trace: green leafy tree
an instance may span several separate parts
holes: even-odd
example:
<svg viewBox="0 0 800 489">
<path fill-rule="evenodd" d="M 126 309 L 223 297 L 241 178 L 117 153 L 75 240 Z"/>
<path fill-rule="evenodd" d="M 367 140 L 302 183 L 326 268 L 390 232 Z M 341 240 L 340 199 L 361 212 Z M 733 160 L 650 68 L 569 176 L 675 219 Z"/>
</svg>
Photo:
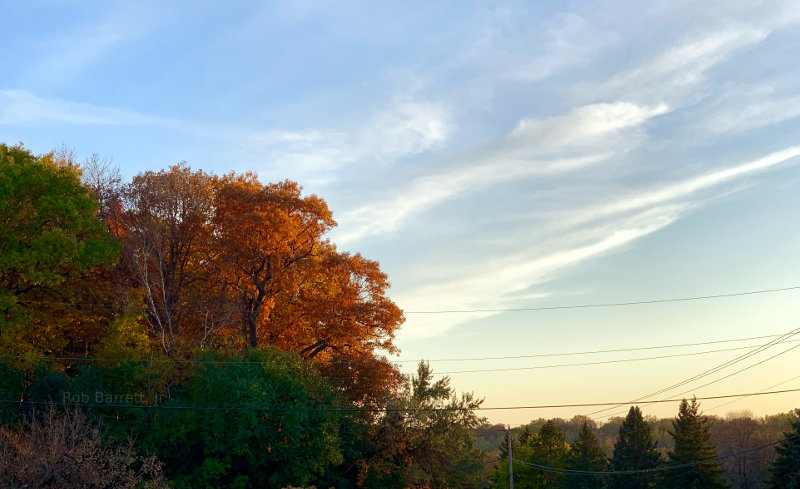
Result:
<svg viewBox="0 0 800 489">
<path fill-rule="evenodd" d="M 598 472 L 607 470 L 608 463 L 606 457 L 605 450 L 600 445 L 592 429 L 585 420 L 579 431 L 577 440 L 571 446 L 567 467 L 568 469 Z M 576 474 L 567 474 L 565 483 L 565 487 L 569 489 L 598 489 L 603 487 L 604 481 L 603 476 Z"/>
<path fill-rule="evenodd" d="M 785 433 L 785 437 L 781 444 L 776 448 L 776 457 L 771 465 L 766 483 L 768 489 L 800 489 L 800 408 L 794 412 L 797 416 L 793 423 L 793 431 Z"/>
<path fill-rule="evenodd" d="M 535 437 L 535 433 L 531 430 L 530 426 L 525 426 L 518 436 L 519 443 L 522 445 L 529 445 Z"/>
<path fill-rule="evenodd" d="M 427 363 L 421 362 L 418 367 L 417 376 L 411 378 L 404 391 L 387 406 L 387 412 L 378 422 L 372 435 L 375 453 L 364 462 L 360 481 L 366 488 L 446 488 L 453 487 L 472 488 L 483 487 L 487 475 L 483 469 L 484 452 L 475 448 L 474 430 L 485 421 L 473 412 L 483 402 L 469 393 L 457 396 L 447 376 L 434 382 L 432 371 Z"/>
<path fill-rule="evenodd" d="M 657 468 L 660 462 L 660 455 L 656 450 L 656 444 L 652 439 L 651 428 L 642 417 L 641 410 L 636 406 L 632 406 L 620 427 L 618 437 L 614 446 L 611 464 L 613 471 L 642 470 Z M 610 477 L 608 486 L 614 489 L 639 489 L 654 487 L 655 477 L 653 473 L 643 473 L 641 474 L 619 475 Z"/>
<path fill-rule="evenodd" d="M 685 399 L 680 404 L 678 416 L 672 421 L 673 429 L 671 433 L 674 440 L 674 449 L 668 453 L 668 465 L 676 465 L 689 464 L 717 458 L 716 448 L 711 441 L 710 421 L 699 413 L 699 405 L 694 398 L 690 402 Z M 663 475 L 662 486 L 666 489 L 700 488 L 721 489 L 730 487 L 723 477 L 724 470 L 719 462 L 710 462 L 699 465 L 665 471 Z"/>
<path fill-rule="evenodd" d="M 543 466 L 558 468 L 565 468 L 569 457 L 569 445 L 566 441 L 564 432 L 553 420 L 549 420 L 540 427 L 538 434 L 532 434 L 528 431 L 525 444 L 520 443 L 519 447 L 514 449 L 513 458 L 517 460 Z M 562 488 L 564 483 L 564 473 L 543 470 L 523 464 L 515 461 L 514 468 L 515 489 L 551 489 Z M 508 463 L 501 463 L 496 467 L 493 477 L 495 488 L 505 488 L 509 487 Z"/>
<path fill-rule="evenodd" d="M 63 324 L 63 316 L 69 308 L 62 303 L 71 301 L 71 281 L 87 275 L 97 266 L 113 262 L 117 258 L 118 248 L 106 226 L 97 216 L 99 206 L 96 200 L 81 183 L 79 169 L 69 161 L 60 160 L 53 153 L 36 157 L 23 147 L 0 144 L 0 347 L 18 355 L 33 351 L 47 353 L 61 349 L 70 338 L 53 330 Z M 58 302 L 57 307 L 43 307 L 38 304 Z"/>
<path fill-rule="evenodd" d="M 552 421 L 549 421 L 542 426 L 537 436 L 531 438 L 527 445 L 532 448 L 533 462 L 542 465 L 561 468 L 565 467 L 569 456 L 569 446 L 566 441 L 564 431 Z M 541 474 L 542 483 L 541 487 L 551 489 L 559 488 L 563 487 L 564 477 L 562 473 L 547 471 L 543 471 Z"/>
<path fill-rule="evenodd" d="M 149 434 L 149 449 L 154 448 L 164 459 L 167 474 L 174 480 L 176 488 L 259 488 L 309 484 L 331 467 L 342 463 L 340 426 L 342 413 L 335 410 L 343 407 L 317 371 L 297 355 L 269 348 L 262 350 L 252 350 L 235 357 L 212 354 L 201 355 L 191 370 L 184 386 L 165 406 L 172 409 L 158 411 Z"/>
</svg>

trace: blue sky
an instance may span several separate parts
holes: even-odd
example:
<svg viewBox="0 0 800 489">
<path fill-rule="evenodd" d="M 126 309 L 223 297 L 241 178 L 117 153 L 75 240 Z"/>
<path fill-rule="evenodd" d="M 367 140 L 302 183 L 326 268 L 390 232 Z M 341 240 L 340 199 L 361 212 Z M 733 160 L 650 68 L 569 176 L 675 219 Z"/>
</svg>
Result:
<svg viewBox="0 0 800 489">
<path fill-rule="evenodd" d="M 217 172 L 253 170 L 266 182 L 291 178 L 328 201 L 340 226 L 330 236 L 340 247 L 379 260 L 393 282 L 392 297 L 407 311 L 532 307 L 670 298 L 799 285 L 800 123 L 800 9 L 789 2 L 467 2 L 296 2 L 3 2 L 0 11 L 5 29 L 0 54 L 5 69 L 0 82 L 0 142 L 21 142 L 38 154 L 66 144 L 83 157 L 95 152 L 112 158 L 126 176 L 185 160 L 193 167 Z M 521 355 L 696 342 L 782 333 L 800 326 L 798 292 L 785 292 L 712 301 L 569 311 L 429 315 L 411 314 L 398 339 L 402 359 Z M 484 396 L 489 406 L 633 399 L 740 355 L 741 350 L 698 356 L 589 367 L 452 375 L 454 386 Z M 697 396 L 756 391 L 792 377 L 800 352 L 789 353 L 695 392 Z M 724 409 L 750 409 L 760 415 L 800 406 L 800 394 L 745 399 Z M 529 366 L 570 361 L 554 358 L 474 362 L 433 362 L 437 371 Z M 490 413 L 491 420 L 518 423 L 536 416 L 572 416 L 577 410 Z M 647 356 L 629 353 L 581 358 L 587 361 Z M 671 416 L 674 406 L 646 407 L 648 413 Z M 787 348 L 776 347 L 750 363 Z M 800 387 L 799 379 L 781 387 Z"/>
</svg>

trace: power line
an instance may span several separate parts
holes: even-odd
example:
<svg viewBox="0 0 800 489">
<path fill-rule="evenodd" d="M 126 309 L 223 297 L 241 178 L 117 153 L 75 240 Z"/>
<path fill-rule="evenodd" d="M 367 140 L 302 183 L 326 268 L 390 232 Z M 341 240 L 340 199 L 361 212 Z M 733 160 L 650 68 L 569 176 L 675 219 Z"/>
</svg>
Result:
<svg viewBox="0 0 800 489">
<path fill-rule="evenodd" d="M 783 334 L 779 337 L 753 349 L 753 350 L 705 371 L 701 373 L 671 385 L 635 399 L 633 401 L 641 401 L 650 397 L 661 394 L 680 387 L 694 381 L 712 374 L 746 359 L 788 339 L 800 332 L 800 327 Z M 590 416 L 614 409 L 614 407 L 599 410 L 586 415 Z"/>
<path fill-rule="evenodd" d="M 533 463 L 524 461 L 514 458 L 513 461 L 531 467 L 550 472 L 602 476 L 607 476 L 628 475 L 660 472 L 710 464 L 719 462 L 727 459 L 736 457 L 784 443 L 785 441 L 794 439 L 800 437 L 800 435 L 791 435 L 780 440 L 748 449 L 717 457 L 700 461 L 680 464 L 671 466 L 642 469 L 618 471 L 593 471 L 553 467 Z"/>
<path fill-rule="evenodd" d="M 674 298 L 666 298 L 635 301 L 562 305 L 558 306 L 546 306 L 523 308 L 452 309 L 409 311 L 404 311 L 404 314 L 439 314 L 482 313 L 527 312 L 538 311 L 617 307 L 666 303 L 686 302 L 746 296 L 800 290 L 800 285 L 786 287 L 697 296 Z M 61 301 L 18 301 L 22 304 L 60 305 L 76 307 L 109 307 L 108 304 L 73 303 Z M 153 308 L 161 311 L 171 311 L 232 312 L 228 309 L 190 308 L 177 307 L 170 308 L 161 306 Z M 152 307 L 141 308 L 146 311 Z"/>
<path fill-rule="evenodd" d="M 496 372 L 519 371 L 543 369 L 566 367 L 587 366 L 631 362 L 670 358 L 702 355 L 723 352 L 742 350 L 751 348 L 752 345 L 749 346 L 692 352 L 664 355 L 646 357 L 587 362 L 545 365 L 535 366 L 487 369 L 480 369 L 453 371 L 436 372 L 437 375 L 490 372 Z"/>
<path fill-rule="evenodd" d="M 774 384 L 759 391 L 759 392 L 763 392 L 774 388 L 788 383 L 797 379 L 800 379 L 800 375 L 793 377 L 784 381 Z M 738 398 L 738 399 L 714 406 L 705 410 L 707 412 L 718 409 L 722 407 L 740 401 L 746 398 Z"/>
<path fill-rule="evenodd" d="M 767 335 L 700 342 L 624 348 L 600 350 L 522 355 L 491 357 L 476 357 L 402 360 L 389 360 L 393 363 L 417 363 L 421 361 L 432 362 L 490 361 L 495 360 L 539 358 L 567 356 L 578 356 L 607 353 L 630 352 L 719 344 L 778 337 L 783 335 Z M 63 361 L 104 362 L 124 362 L 181 363 L 200 364 L 204 363 L 215 364 L 261 364 L 269 362 L 255 361 L 213 361 L 169 359 L 142 359 L 99 357 L 46 357 L 55 360 Z"/>
<path fill-rule="evenodd" d="M 559 353 L 534 354 L 492 357 L 441 358 L 437 359 L 423 360 L 431 362 L 446 362 L 499 360 L 536 358 L 585 355 L 607 353 L 627 352 L 695 346 L 699 346 L 752 340 L 777 337 L 782 335 L 776 334 L 759 336 L 692 343 L 673 344 L 643 347 L 636 347 L 612 349 Z M 422 360 L 395 360 L 395 363 L 405 363 L 418 362 Z"/>
<path fill-rule="evenodd" d="M 797 348 L 800 347 L 800 344 L 793 347 L 778 353 L 772 356 L 762 360 L 758 362 L 724 376 L 702 385 L 688 390 L 680 393 L 679 392 L 678 396 L 682 396 L 695 390 L 703 388 L 726 379 L 762 364 Z M 651 403 L 651 401 L 647 401 L 642 403 L 642 404 L 646 405 Z"/>
<path fill-rule="evenodd" d="M 692 389 L 683 392 L 677 395 L 681 396 L 690 392 L 696 389 L 700 389 L 721 381 L 729 378 L 740 373 L 760 365 L 779 356 L 783 355 L 799 347 L 800 345 L 795 346 L 787 349 L 772 356 L 736 371 Z"/>
<path fill-rule="evenodd" d="M 541 311 L 570 309 L 615 307 L 652 304 L 663 303 L 682 302 L 726 298 L 763 294 L 796 290 L 800 289 L 800 285 L 787 287 L 747 291 L 739 292 L 690 297 L 657 299 L 610 303 L 600 303 L 554 306 L 546 306 L 526 308 L 505 308 L 483 309 L 447 310 L 404 311 L 405 314 L 438 314 L 461 313 L 491 313 L 514 312 Z"/>
<path fill-rule="evenodd" d="M 182 406 L 100 403 L 74 403 L 66 402 L 0 399 L 0 403 L 21 405 L 42 405 L 74 407 L 118 408 L 129 409 L 182 410 L 213 411 L 246 411 L 269 412 L 442 412 L 465 411 L 487 411 L 543 409 L 582 407 L 613 406 L 629 404 L 638 404 L 635 402 L 609 402 L 539 405 L 486 407 L 467 408 L 463 407 L 424 408 L 396 408 L 392 407 L 374 408 L 343 407 L 339 408 L 305 408 L 294 406 L 264 407 L 230 406 Z M 699 397 L 694 399 L 701 400 L 726 399 L 730 398 L 780 394 L 800 392 L 800 388 L 753 393 L 746 393 Z M 682 402 L 683 399 L 673 398 L 648 401 L 648 403 L 671 403 Z"/>
</svg>

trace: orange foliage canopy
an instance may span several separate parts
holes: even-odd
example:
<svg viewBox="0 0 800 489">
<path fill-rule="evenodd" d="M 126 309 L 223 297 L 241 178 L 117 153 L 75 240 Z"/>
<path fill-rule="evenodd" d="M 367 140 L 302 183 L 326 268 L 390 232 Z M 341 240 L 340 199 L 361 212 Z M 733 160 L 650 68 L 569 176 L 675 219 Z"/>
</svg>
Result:
<svg viewBox="0 0 800 489">
<path fill-rule="evenodd" d="M 377 262 L 339 251 L 324 235 L 336 224 L 325 202 L 315 195 L 303 196 L 300 185 L 289 181 L 263 185 L 253 173 L 214 176 L 179 165 L 162 171 L 141 173 L 123 190 L 125 209 L 118 236 L 124 243 L 123 268 L 141 300 L 151 332 L 170 356 L 186 356 L 197 349 L 225 345 L 248 349 L 268 345 L 299 352 L 305 357 L 329 366 L 342 355 L 352 364 L 370 363 L 376 350 L 394 353 L 393 336 L 404 319 L 401 310 L 385 295 L 390 283 Z"/>
</svg>

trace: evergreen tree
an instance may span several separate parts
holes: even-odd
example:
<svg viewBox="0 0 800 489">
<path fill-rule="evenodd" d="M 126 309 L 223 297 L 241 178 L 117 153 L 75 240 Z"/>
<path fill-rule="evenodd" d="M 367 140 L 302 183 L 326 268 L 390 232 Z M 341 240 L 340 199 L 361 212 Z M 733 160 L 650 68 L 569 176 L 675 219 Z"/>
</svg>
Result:
<svg viewBox="0 0 800 489">
<path fill-rule="evenodd" d="M 584 422 L 579 432 L 578 438 L 571 446 L 570 455 L 567 464 L 567 468 L 575 470 L 598 471 L 606 471 L 608 463 L 605 455 L 605 451 L 600 445 L 594 432 L 584 420 Z M 602 488 L 604 483 L 603 476 L 574 474 L 567 474 L 565 483 L 565 487 L 569 489 L 597 489 Z"/>
<path fill-rule="evenodd" d="M 508 456 L 508 434 L 504 433 L 500 443 L 500 460 L 506 460 Z M 516 450 L 519 444 L 518 439 L 514 435 L 513 430 L 511 434 L 512 451 Z"/>
<path fill-rule="evenodd" d="M 620 427 L 618 438 L 614 446 L 611 463 L 613 471 L 639 470 L 656 468 L 660 462 L 660 455 L 656 450 L 656 444 L 652 439 L 651 427 L 645 422 L 638 407 L 632 406 Z M 609 486 L 613 489 L 642 489 L 654 486 L 655 474 L 650 473 L 614 476 L 609 478 Z"/>
<path fill-rule="evenodd" d="M 711 443 L 710 423 L 707 418 L 699 414 L 699 405 L 694 398 L 689 403 L 685 398 L 681 403 L 678 415 L 672 423 L 674 429 L 670 433 L 673 437 L 675 445 L 674 450 L 668 453 L 669 465 L 677 465 L 688 464 L 716 458 L 717 454 L 716 447 Z M 729 487 L 723 476 L 724 470 L 719 462 L 710 462 L 699 465 L 684 468 L 665 471 L 663 475 L 663 488 L 668 489 L 682 489 L 689 488 L 720 489 Z"/>
<path fill-rule="evenodd" d="M 538 436 L 532 437 L 528 443 L 533 450 L 534 459 L 533 462 L 545 466 L 561 468 L 565 467 L 569 454 L 569 446 L 565 439 L 565 435 L 562 429 L 550 419 L 540 429 Z M 564 474 L 555 472 L 543 471 L 541 475 L 542 479 L 541 487 L 546 488 L 558 488 L 563 487 Z"/>
<path fill-rule="evenodd" d="M 767 489 L 800 489 L 800 409 L 796 409 L 796 413 L 798 417 L 793 424 L 794 431 L 785 433 L 786 438 L 782 442 L 776 449 L 776 457 L 771 466 L 766 483 Z"/>
<path fill-rule="evenodd" d="M 530 426 L 526 426 L 519 435 L 518 440 L 520 444 L 524 446 L 529 445 L 534 438 L 535 438 L 535 434 L 531 431 Z"/>
</svg>

